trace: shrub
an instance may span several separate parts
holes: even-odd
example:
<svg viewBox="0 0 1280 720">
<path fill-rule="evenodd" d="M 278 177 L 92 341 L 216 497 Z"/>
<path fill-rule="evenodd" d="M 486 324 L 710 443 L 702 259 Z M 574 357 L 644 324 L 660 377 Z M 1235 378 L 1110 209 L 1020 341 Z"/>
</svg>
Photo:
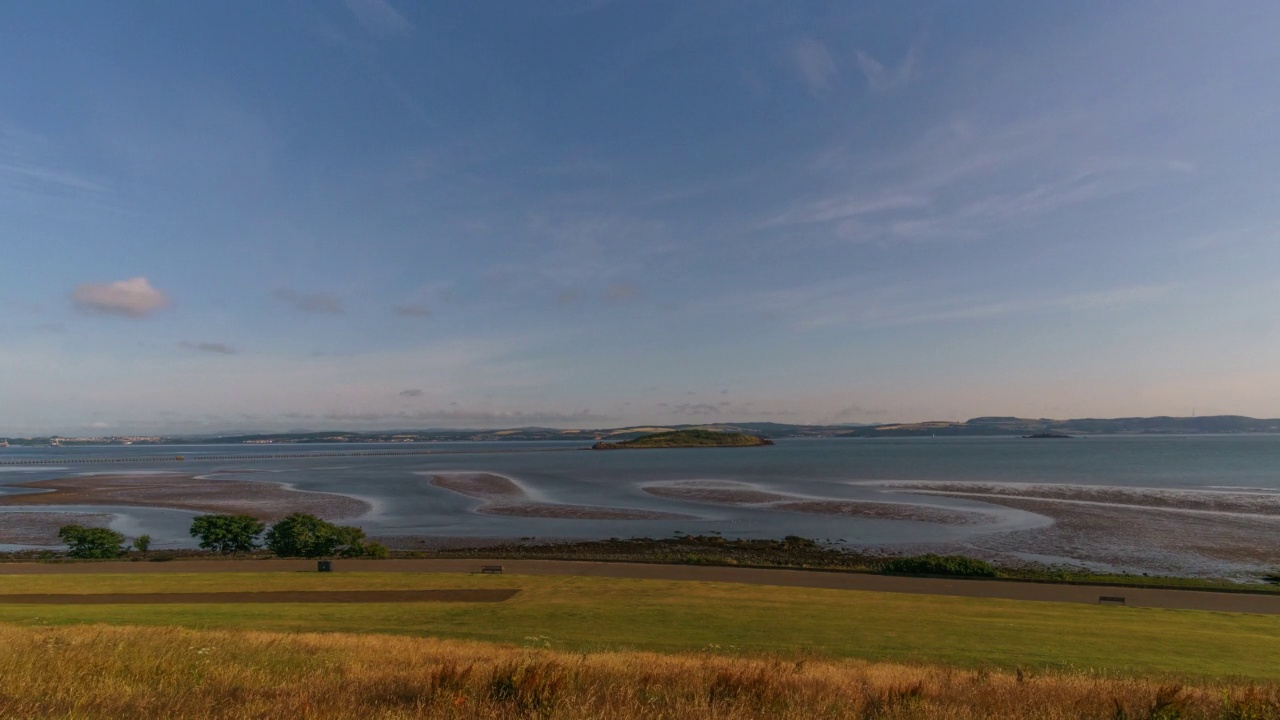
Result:
<svg viewBox="0 0 1280 720">
<path fill-rule="evenodd" d="M 987 562 L 962 556 L 942 556 L 934 554 L 892 559 L 886 562 L 880 567 L 881 572 L 890 573 L 979 577 L 994 577 L 997 573 L 996 568 Z"/>
<path fill-rule="evenodd" d="M 386 546 L 378 542 L 371 542 L 363 544 L 363 556 L 371 558 L 384 559 L 390 557 L 390 551 Z"/>
<path fill-rule="evenodd" d="M 265 545 L 279 557 L 324 557 L 328 556 L 357 557 L 365 553 L 364 532 L 360 528 L 349 526 L 339 526 L 306 513 L 293 513 L 273 525 L 265 534 Z"/>
<path fill-rule="evenodd" d="M 199 545 L 202 549 L 215 550 L 223 554 L 230 554 L 240 552 L 250 552 L 258 547 L 257 538 L 266 526 L 263 522 L 251 516 L 239 515 L 212 514 L 195 517 L 190 530 L 191 535 L 200 539 Z"/>
<path fill-rule="evenodd" d="M 150 534 L 143 534 L 133 540 L 132 545 L 135 550 L 140 553 L 147 553 L 149 549 L 152 540 Z"/>
<path fill-rule="evenodd" d="M 92 528 L 74 524 L 61 527 L 58 532 L 59 538 L 70 547 L 68 555 L 74 558 L 115 558 L 121 556 L 124 552 L 122 545 L 125 539 L 124 535 L 106 528 Z"/>
</svg>

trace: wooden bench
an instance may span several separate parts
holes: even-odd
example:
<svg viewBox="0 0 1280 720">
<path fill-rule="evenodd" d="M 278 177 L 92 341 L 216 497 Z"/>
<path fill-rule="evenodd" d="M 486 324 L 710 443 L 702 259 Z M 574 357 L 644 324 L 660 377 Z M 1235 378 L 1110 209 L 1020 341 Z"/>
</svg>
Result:
<svg viewBox="0 0 1280 720">
<path fill-rule="evenodd" d="M 1125 597 L 1117 596 L 1100 596 L 1098 601 L 1100 605 L 1104 604 L 1119 605 L 1125 605 L 1126 601 Z"/>
<path fill-rule="evenodd" d="M 486 565 L 481 567 L 480 574 L 499 574 L 503 573 L 503 565 Z"/>
</svg>

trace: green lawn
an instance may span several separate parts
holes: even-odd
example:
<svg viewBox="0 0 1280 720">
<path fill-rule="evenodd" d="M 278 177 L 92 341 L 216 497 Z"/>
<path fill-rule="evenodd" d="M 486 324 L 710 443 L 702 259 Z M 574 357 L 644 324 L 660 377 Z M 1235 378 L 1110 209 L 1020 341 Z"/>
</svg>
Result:
<svg viewBox="0 0 1280 720">
<path fill-rule="evenodd" d="M 726 584 L 602 578 L 396 573 L 267 573 L 139 574 L 0 576 L 0 593 L 149 592 L 314 589 L 385 589 L 511 587 L 523 589 L 514 599 L 498 604 L 276 604 L 81 606 L 0 605 L 0 622 L 27 624 L 101 623 L 181 626 L 203 628 L 410 634 L 527 644 L 546 642 L 558 650 L 629 649 L 793 654 L 800 652 L 874 660 L 925 661 L 970 666 L 1069 667 L 1119 673 L 1246 677 L 1265 680 L 1280 677 L 1280 616 L 1271 616 Z"/>
</svg>

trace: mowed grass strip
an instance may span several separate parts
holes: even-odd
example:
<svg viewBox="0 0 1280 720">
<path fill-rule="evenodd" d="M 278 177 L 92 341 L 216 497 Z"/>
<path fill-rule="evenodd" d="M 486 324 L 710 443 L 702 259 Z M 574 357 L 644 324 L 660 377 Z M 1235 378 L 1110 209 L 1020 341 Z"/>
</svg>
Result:
<svg viewBox="0 0 1280 720">
<path fill-rule="evenodd" d="M 322 604 L 132 605 L 0 605 L 0 622 L 33 625 L 93 623 L 271 631 L 401 634 L 542 645 L 561 650 L 711 651 L 724 654 L 806 655 L 883 661 L 940 663 L 962 667 L 1025 667 L 1081 669 L 1129 674 L 1270 679 L 1280 678 L 1280 617 L 1270 616 L 713 583 L 574 577 L 385 573 L 223 573 L 179 575 L 64 575 L 0 577 L 0 593 L 218 592 L 324 589 L 520 588 L 521 592 L 507 602 L 486 604 L 422 603 L 342 605 Z"/>
</svg>

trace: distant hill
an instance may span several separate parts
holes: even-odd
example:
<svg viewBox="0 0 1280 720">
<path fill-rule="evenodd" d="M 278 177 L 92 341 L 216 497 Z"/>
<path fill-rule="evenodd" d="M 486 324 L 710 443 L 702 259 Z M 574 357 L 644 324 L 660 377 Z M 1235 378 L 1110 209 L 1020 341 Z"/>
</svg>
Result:
<svg viewBox="0 0 1280 720">
<path fill-rule="evenodd" d="M 774 444 L 771 440 L 742 433 L 728 433 L 697 429 L 691 429 L 648 434 L 634 439 L 617 442 L 599 442 L 591 447 L 596 450 L 708 447 L 754 447 Z"/>
<path fill-rule="evenodd" d="M 1211 434 L 1260 433 L 1280 433 L 1280 419 L 1258 419 L 1241 416 L 1173 417 L 1166 416 L 1105 419 L 1090 418 L 1059 420 L 1042 418 L 1038 419 L 1010 417 L 980 417 L 961 422 L 946 421 L 868 426 L 841 433 L 842 437 L 988 436 L 1047 434 L 1093 435 L 1110 434 Z"/>
<path fill-rule="evenodd" d="M 807 425 L 761 422 L 693 424 L 568 429 L 533 427 L 498 429 L 413 429 L 364 432 L 336 430 L 271 433 L 249 433 L 213 436 L 172 436 L 71 438 L 59 436 L 0 438 L 0 454 L 8 447 L 64 445 L 69 446 L 114 445 L 238 444 L 385 443 L 513 441 L 554 441 L 588 443 L 603 442 L 616 443 L 656 434 L 688 431 L 739 434 L 775 439 L 844 437 L 849 438 L 955 436 L 1018 436 L 1050 433 L 1079 436 L 1123 434 L 1217 434 L 1280 433 L 1280 419 L 1259 419 L 1234 415 L 1191 417 L 1139 417 L 1104 419 L 1088 418 L 1063 420 L 1006 416 L 975 417 L 966 421 L 943 421 L 865 425 Z"/>
</svg>

